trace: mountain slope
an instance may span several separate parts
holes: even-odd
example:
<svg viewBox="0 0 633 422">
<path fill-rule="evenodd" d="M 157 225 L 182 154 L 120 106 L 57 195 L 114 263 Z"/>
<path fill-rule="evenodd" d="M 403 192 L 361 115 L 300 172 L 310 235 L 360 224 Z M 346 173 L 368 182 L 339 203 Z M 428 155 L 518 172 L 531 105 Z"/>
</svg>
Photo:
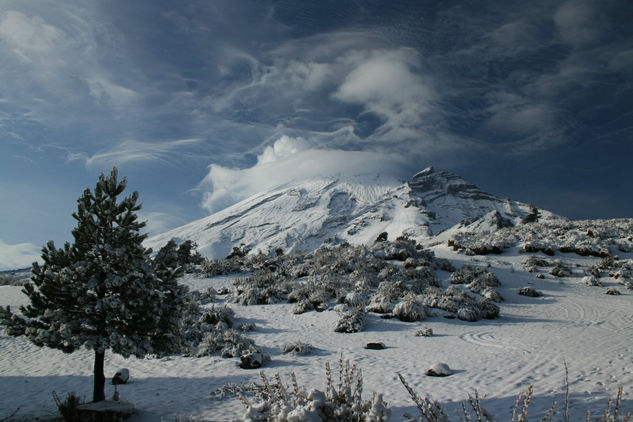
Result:
<svg viewBox="0 0 633 422">
<path fill-rule="evenodd" d="M 387 177 L 362 175 L 350 177 L 322 178 L 288 184 L 268 192 L 255 195 L 217 213 L 148 239 L 147 245 L 157 250 L 171 238 L 179 240 L 189 239 L 196 242 L 202 255 L 212 258 L 224 258 L 233 247 L 242 244 L 256 251 L 268 252 L 281 247 L 285 252 L 314 250 L 324 243 L 347 241 L 356 244 L 372 242 L 380 233 L 387 232 L 391 239 L 404 234 L 419 240 L 428 239 L 464 221 L 469 222 L 489 214 L 483 225 L 517 222 L 531 210 L 530 206 L 491 195 L 454 174 L 429 167 L 416 175 L 408 182 L 404 183 Z"/>
</svg>

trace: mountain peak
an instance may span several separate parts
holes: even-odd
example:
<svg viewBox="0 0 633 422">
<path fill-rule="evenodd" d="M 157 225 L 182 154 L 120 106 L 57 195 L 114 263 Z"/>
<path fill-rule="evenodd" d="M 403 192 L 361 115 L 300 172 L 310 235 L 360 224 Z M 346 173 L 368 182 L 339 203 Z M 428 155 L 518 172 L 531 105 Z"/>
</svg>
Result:
<svg viewBox="0 0 633 422">
<path fill-rule="evenodd" d="M 377 175 L 297 181 L 270 191 L 257 194 L 210 216 L 148 239 L 147 245 L 156 250 L 172 238 L 196 241 L 202 254 L 211 258 L 223 258 L 237 245 L 243 244 L 254 252 L 260 251 L 266 253 L 279 248 L 286 252 L 315 250 L 325 243 L 340 243 L 365 244 L 373 242 L 380 233 L 387 232 L 390 239 L 405 235 L 418 240 L 430 239 L 435 235 L 464 221 L 473 221 L 491 212 L 496 212 L 505 219 L 516 222 L 532 209 L 527 205 L 499 198 L 483 191 L 473 184 L 452 173 L 428 167 L 404 183 Z"/>
</svg>

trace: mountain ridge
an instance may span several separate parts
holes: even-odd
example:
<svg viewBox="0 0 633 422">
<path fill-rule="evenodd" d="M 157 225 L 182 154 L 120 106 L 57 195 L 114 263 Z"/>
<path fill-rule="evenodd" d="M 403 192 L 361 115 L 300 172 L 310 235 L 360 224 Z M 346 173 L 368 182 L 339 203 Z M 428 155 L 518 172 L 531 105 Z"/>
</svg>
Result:
<svg viewBox="0 0 633 422">
<path fill-rule="evenodd" d="M 405 235 L 420 241 L 428 240 L 464 222 L 472 222 L 491 213 L 497 217 L 485 219 L 491 223 L 482 225 L 483 230 L 495 221 L 505 221 L 515 225 L 534 208 L 530 205 L 497 197 L 484 191 L 456 174 L 428 167 L 404 182 L 385 176 L 369 174 L 346 176 L 325 177 L 291 182 L 266 192 L 259 193 L 211 215 L 149 238 L 145 244 L 156 250 L 173 237 L 178 241 L 191 240 L 196 242 L 202 255 L 211 258 L 224 258 L 234 246 L 243 245 L 254 252 L 268 253 L 280 248 L 285 252 L 316 250 L 320 245 L 340 243 L 365 244 L 374 241 L 380 233 L 387 232 L 390 238 Z M 543 216 L 554 217 L 552 213 L 543 210 Z"/>
</svg>

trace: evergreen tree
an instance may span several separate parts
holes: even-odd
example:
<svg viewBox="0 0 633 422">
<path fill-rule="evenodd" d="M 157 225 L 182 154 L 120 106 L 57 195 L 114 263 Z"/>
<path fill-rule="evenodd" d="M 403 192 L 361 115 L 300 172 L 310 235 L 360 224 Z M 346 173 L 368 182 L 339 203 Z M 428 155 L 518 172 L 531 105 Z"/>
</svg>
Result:
<svg viewBox="0 0 633 422">
<path fill-rule="evenodd" d="M 14 313 L 8 308 L 0 310 L 0 319 L 11 335 L 25 335 L 36 345 L 54 348 L 70 353 L 83 346 L 95 351 L 93 401 L 105 400 L 104 353 L 109 349 L 126 357 L 133 355 L 141 357 L 149 353 L 158 353 L 176 348 L 182 311 L 181 306 L 185 289 L 177 285 L 174 271 L 156 271 L 149 255 L 151 251 L 142 246 L 145 236 L 139 232 L 146 224 L 138 221 L 136 213 L 139 209 L 137 192 L 117 202 L 126 186 L 126 179 L 117 180 L 117 171 L 115 167 L 108 178 L 101 174 L 93 192 L 87 188 L 78 200 L 77 212 L 72 214 L 78 224 L 72 232 L 74 241 L 58 249 L 51 240 L 42 250 L 43 265 L 33 264 L 31 282 L 26 284 L 23 291 L 30 298 L 30 305 L 21 308 L 21 314 Z"/>
</svg>

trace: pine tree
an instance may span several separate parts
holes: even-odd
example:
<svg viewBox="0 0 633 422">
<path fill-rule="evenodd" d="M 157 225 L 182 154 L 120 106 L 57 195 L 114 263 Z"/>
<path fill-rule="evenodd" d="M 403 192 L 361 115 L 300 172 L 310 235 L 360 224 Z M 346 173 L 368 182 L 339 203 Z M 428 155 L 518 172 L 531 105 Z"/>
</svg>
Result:
<svg viewBox="0 0 633 422">
<path fill-rule="evenodd" d="M 139 209 L 137 191 L 117 202 L 127 183 L 125 178 L 118 182 L 116 167 L 108 177 L 100 175 L 94 190 L 86 189 L 78 201 L 77 212 L 72 214 L 78 225 L 72 232 L 74 241 L 58 249 L 51 240 L 42 250 L 43 265 L 33 264 L 31 282 L 26 284 L 23 291 L 30 299 L 30 305 L 21 308 L 21 314 L 14 313 L 9 309 L 0 309 L 0 319 L 11 335 L 25 335 L 38 346 L 46 346 L 70 353 L 84 346 L 95 351 L 93 401 L 105 400 L 104 356 L 107 349 L 126 357 L 133 355 L 141 357 L 149 353 L 157 353 L 176 348 L 180 343 L 178 337 L 182 312 L 181 305 L 186 289 L 175 283 L 175 273 L 156 271 L 150 257 L 151 251 L 141 245 L 146 235 L 139 233 L 146 223 L 139 221 L 136 213 Z"/>
</svg>

